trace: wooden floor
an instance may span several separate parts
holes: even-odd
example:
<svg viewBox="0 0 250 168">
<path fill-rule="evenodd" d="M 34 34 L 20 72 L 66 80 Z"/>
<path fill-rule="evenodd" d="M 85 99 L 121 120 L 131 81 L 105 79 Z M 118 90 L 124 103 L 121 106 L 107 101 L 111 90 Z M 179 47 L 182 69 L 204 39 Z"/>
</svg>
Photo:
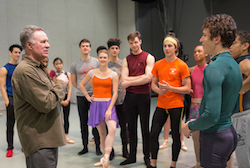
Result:
<svg viewBox="0 0 250 168">
<path fill-rule="evenodd" d="M 76 104 L 72 104 L 71 108 L 70 117 L 70 126 L 69 137 L 76 142 L 73 144 L 68 144 L 65 146 L 59 148 L 58 168 L 89 168 L 94 167 L 93 164 L 98 161 L 102 157 L 95 154 L 95 147 L 94 142 L 89 142 L 88 149 L 89 147 L 89 152 L 83 155 L 79 156 L 77 154 L 82 148 L 81 138 L 80 133 L 79 118 Z M 26 167 L 24 154 L 21 151 L 21 146 L 17 134 L 16 128 L 15 127 L 14 144 L 14 152 L 13 157 L 9 158 L 5 158 L 7 145 L 6 138 L 6 113 L 4 107 L 0 107 L 0 164 L 0 168 L 24 168 Z M 115 153 L 115 158 L 111 162 L 109 168 L 115 168 L 119 167 L 124 168 L 131 168 L 135 167 L 140 168 L 144 168 L 146 167 L 143 160 L 142 147 L 142 141 L 141 137 L 140 124 L 138 124 L 138 142 L 137 161 L 136 163 L 123 166 L 118 165 L 125 159 L 121 156 L 122 150 L 121 140 L 119 135 L 120 131 L 118 127 L 116 134 L 114 145 Z M 177 168 L 188 168 L 195 165 L 195 159 L 192 139 L 185 139 L 186 146 L 188 147 L 188 152 L 181 151 L 178 160 L 177 164 Z M 158 156 L 157 168 L 166 168 L 170 167 L 171 159 L 171 148 L 172 140 L 170 135 L 169 140 L 169 147 L 165 149 L 159 151 Z M 152 98 L 150 124 L 151 122 L 152 116 L 155 109 L 157 98 Z M 163 130 L 159 139 L 160 143 L 164 142 L 163 141 Z M 90 130 L 89 139 L 92 139 L 91 128 L 88 129 Z M 234 168 L 238 167 L 235 158 Z M 3 102 L 0 106 L 4 106 Z"/>
</svg>

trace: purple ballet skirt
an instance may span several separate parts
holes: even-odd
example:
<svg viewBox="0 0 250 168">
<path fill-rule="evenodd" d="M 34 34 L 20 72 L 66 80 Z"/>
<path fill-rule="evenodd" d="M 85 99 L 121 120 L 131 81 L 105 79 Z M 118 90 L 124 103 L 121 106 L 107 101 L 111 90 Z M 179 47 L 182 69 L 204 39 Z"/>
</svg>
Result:
<svg viewBox="0 0 250 168">
<path fill-rule="evenodd" d="M 92 101 L 90 105 L 89 112 L 88 125 L 94 127 L 98 127 L 96 126 L 100 125 L 100 121 L 104 121 L 105 123 L 105 115 L 106 111 L 108 108 L 110 104 L 111 100 L 107 101 Z M 116 121 L 117 125 L 117 129 L 118 127 L 118 120 L 116 112 L 115 106 L 112 108 L 111 117 L 109 120 L 113 120 Z"/>
</svg>

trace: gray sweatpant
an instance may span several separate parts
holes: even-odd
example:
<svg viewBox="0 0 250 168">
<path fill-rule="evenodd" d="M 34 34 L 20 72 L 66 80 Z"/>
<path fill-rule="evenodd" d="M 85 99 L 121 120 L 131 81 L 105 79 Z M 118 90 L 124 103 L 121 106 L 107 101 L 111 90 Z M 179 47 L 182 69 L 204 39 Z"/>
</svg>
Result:
<svg viewBox="0 0 250 168">
<path fill-rule="evenodd" d="M 232 119 L 233 125 L 237 133 L 238 142 L 237 145 L 235 152 L 238 165 L 239 168 L 250 168 L 250 109 L 245 111 L 237 113 L 236 113 L 231 117 Z"/>
<path fill-rule="evenodd" d="M 27 168 L 55 168 L 57 167 L 58 153 L 58 148 L 43 148 L 45 149 L 40 149 L 28 157 L 26 157 L 26 162 Z"/>
</svg>

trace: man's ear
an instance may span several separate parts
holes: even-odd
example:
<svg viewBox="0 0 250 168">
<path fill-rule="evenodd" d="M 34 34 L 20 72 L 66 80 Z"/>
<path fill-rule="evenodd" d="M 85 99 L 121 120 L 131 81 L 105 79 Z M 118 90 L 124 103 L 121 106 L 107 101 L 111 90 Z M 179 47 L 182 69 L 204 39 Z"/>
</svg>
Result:
<svg viewBox="0 0 250 168">
<path fill-rule="evenodd" d="M 243 44 L 243 48 L 244 52 L 246 50 L 248 50 L 248 49 L 250 45 L 250 44 L 246 42 L 246 43 Z"/>
<path fill-rule="evenodd" d="M 221 42 L 221 36 L 219 34 L 218 36 L 214 37 L 216 45 L 217 44 L 220 42 Z"/>
<path fill-rule="evenodd" d="M 32 43 L 30 41 L 26 41 L 26 43 L 25 43 L 27 48 L 30 50 L 32 50 Z"/>
</svg>

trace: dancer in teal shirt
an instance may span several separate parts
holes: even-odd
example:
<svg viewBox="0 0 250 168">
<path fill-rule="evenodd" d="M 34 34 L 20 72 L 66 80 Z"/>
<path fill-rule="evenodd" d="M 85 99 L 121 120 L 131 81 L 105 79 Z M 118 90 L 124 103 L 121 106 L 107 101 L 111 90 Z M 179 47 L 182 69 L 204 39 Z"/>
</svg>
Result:
<svg viewBox="0 0 250 168">
<path fill-rule="evenodd" d="M 188 124 L 190 130 L 200 130 L 203 132 L 214 132 L 222 130 L 229 128 L 232 124 L 230 116 L 237 111 L 237 105 L 238 95 L 241 88 L 242 82 L 242 76 L 239 67 L 236 62 L 228 52 L 224 52 L 217 55 L 212 58 L 213 62 L 211 63 L 205 68 L 204 73 L 203 85 L 204 89 L 204 95 L 201 103 L 200 110 L 200 115 L 199 119 Z"/>
<path fill-rule="evenodd" d="M 182 131 L 186 137 L 190 137 L 191 131 L 200 130 L 200 159 L 202 167 L 210 168 L 214 167 L 219 168 L 225 168 L 229 159 L 237 144 L 237 135 L 231 121 L 231 115 L 237 111 L 237 103 L 238 97 L 242 84 L 242 75 L 239 66 L 229 53 L 229 48 L 235 39 L 236 35 L 236 24 L 231 16 L 224 14 L 217 14 L 205 19 L 202 25 L 203 35 L 200 40 L 204 48 L 204 52 L 213 56 L 211 63 L 205 68 L 203 82 L 204 93 L 200 107 L 200 117 L 196 120 L 191 120 L 182 126 Z"/>
</svg>

